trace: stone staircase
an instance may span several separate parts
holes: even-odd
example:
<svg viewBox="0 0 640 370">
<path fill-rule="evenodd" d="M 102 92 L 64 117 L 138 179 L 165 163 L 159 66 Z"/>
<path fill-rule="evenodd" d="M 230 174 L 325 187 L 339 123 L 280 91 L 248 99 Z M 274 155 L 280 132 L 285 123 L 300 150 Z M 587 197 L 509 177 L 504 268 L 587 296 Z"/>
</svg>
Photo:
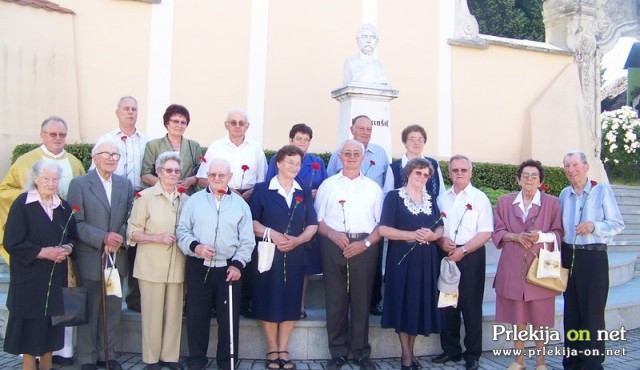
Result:
<svg viewBox="0 0 640 370">
<path fill-rule="evenodd" d="M 640 187 L 613 186 L 626 226 L 624 232 L 617 236 L 609 247 L 609 257 L 610 289 L 606 312 L 607 329 L 619 329 L 624 326 L 627 330 L 640 327 Z M 322 277 L 311 277 L 306 300 L 308 318 L 298 321 L 290 339 L 290 351 L 293 359 L 329 359 L 325 324 L 324 297 L 324 287 Z M 495 292 L 492 288 L 499 252 L 492 243 L 488 243 L 483 310 L 484 314 L 483 327 L 483 349 L 510 348 L 513 344 L 502 339 L 492 340 L 495 309 Z M 267 351 L 258 321 L 241 318 L 240 325 L 240 344 L 239 357 L 247 359 L 262 359 Z M 370 343 L 372 347 L 372 357 L 379 358 L 397 357 L 400 351 L 397 335 L 393 330 L 380 328 L 380 317 L 370 316 Z M 124 309 L 120 331 L 121 342 L 118 351 L 141 353 L 140 314 Z M 0 333 L 3 333 L 8 313 L 4 305 L 8 283 L 8 269 L 5 263 L 0 261 Z M 440 353 L 439 336 L 433 335 L 429 337 L 418 337 L 416 341 L 416 355 L 427 355 Z M 555 329 L 562 331 L 563 299 L 561 295 L 556 300 Z M 209 345 L 209 355 L 213 356 L 217 345 L 216 330 L 216 321 L 211 321 L 211 339 Z M 181 351 L 184 356 L 188 354 L 185 329 L 182 332 Z"/>
</svg>

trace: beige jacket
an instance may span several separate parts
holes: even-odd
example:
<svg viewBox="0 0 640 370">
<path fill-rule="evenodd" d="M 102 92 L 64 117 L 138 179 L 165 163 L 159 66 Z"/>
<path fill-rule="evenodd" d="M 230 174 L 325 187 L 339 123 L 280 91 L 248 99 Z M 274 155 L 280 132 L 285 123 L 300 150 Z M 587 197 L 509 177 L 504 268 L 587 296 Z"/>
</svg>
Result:
<svg viewBox="0 0 640 370">
<path fill-rule="evenodd" d="M 135 197 L 133 206 L 128 223 L 127 234 L 127 240 L 130 245 L 136 245 L 132 240 L 132 235 L 136 232 L 143 232 L 149 234 L 158 234 L 166 232 L 174 233 L 180 211 L 188 198 L 187 194 L 181 194 L 172 202 L 164 194 L 159 181 L 153 186 L 140 192 L 140 197 Z M 177 245 L 171 245 L 152 243 L 138 243 L 133 276 L 139 279 L 151 282 L 183 283 L 184 279 L 186 258 Z"/>
</svg>

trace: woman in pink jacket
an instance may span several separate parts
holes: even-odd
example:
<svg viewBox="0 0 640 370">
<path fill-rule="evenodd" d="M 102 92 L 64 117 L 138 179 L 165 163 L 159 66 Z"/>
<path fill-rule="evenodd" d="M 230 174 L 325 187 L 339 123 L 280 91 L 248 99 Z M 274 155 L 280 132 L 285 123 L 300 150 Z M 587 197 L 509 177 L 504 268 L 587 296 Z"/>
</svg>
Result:
<svg viewBox="0 0 640 370">
<path fill-rule="evenodd" d="M 494 282 L 496 293 L 496 322 L 511 323 L 518 332 L 525 330 L 527 324 L 532 324 L 531 330 L 547 329 L 553 327 L 555 312 L 555 298 L 559 293 L 532 284 L 526 281 L 526 275 L 535 257 L 545 245 L 552 247 L 555 240 L 559 246 L 562 239 L 562 223 L 559 199 L 540 190 L 544 179 L 544 169 L 539 161 L 527 160 L 518 166 L 516 179 L 521 188 L 520 192 L 504 195 L 498 200 L 495 211 L 493 241 L 501 253 Z M 536 370 L 546 370 L 545 361 L 542 351 L 544 341 L 535 341 L 536 349 L 540 350 L 536 359 Z M 524 356 L 520 354 L 507 370 L 525 370 Z M 525 341 L 514 340 L 515 349 L 524 349 Z"/>
</svg>

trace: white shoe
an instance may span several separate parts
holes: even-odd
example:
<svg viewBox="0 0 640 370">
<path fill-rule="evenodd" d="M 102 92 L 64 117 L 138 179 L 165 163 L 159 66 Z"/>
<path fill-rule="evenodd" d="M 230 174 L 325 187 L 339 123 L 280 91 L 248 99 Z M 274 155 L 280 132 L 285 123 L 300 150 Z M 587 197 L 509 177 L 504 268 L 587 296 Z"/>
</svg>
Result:
<svg viewBox="0 0 640 370">
<path fill-rule="evenodd" d="M 509 370 L 526 370 L 526 366 L 525 365 L 521 365 L 516 362 L 514 362 L 506 369 Z"/>
<path fill-rule="evenodd" d="M 545 366 L 547 365 L 538 365 L 540 366 L 536 366 L 535 370 L 547 370 L 549 369 Z"/>
</svg>

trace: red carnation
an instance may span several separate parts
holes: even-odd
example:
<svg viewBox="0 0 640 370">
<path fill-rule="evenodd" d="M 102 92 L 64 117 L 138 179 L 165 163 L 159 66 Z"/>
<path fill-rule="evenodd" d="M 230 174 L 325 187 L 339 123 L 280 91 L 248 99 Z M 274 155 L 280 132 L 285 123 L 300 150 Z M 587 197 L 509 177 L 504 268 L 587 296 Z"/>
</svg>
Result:
<svg viewBox="0 0 640 370">
<path fill-rule="evenodd" d="M 548 190 L 550 189 L 548 185 L 544 184 L 543 183 L 540 187 L 540 190 L 544 192 L 550 191 Z"/>
<path fill-rule="evenodd" d="M 592 187 L 597 185 L 598 184 L 597 181 L 593 180 L 590 180 L 591 185 Z"/>
<path fill-rule="evenodd" d="M 134 197 L 136 198 L 140 198 L 142 197 L 140 193 L 138 192 L 134 192 Z"/>
<path fill-rule="evenodd" d="M 340 203 L 342 205 L 347 201 L 345 200 L 339 200 L 338 203 Z"/>
<path fill-rule="evenodd" d="M 370 164 L 371 166 L 376 165 L 376 162 L 374 160 L 370 160 Z"/>
<path fill-rule="evenodd" d="M 202 162 L 206 163 L 207 161 L 207 160 L 204 156 L 200 156 L 198 157 Z"/>
<path fill-rule="evenodd" d="M 319 170 L 320 169 L 320 165 L 316 162 L 313 162 L 311 165 L 312 169 L 315 171 Z"/>
<path fill-rule="evenodd" d="M 467 211 L 468 210 L 472 210 L 473 209 L 471 204 L 466 204 Z"/>
<path fill-rule="evenodd" d="M 297 203 L 301 203 L 303 201 L 303 197 L 299 196 L 296 196 L 295 199 Z"/>
<path fill-rule="evenodd" d="M 187 188 L 185 187 L 178 187 L 177 190 L 178 193 L 183 194 L 186 192 Z"/>
<path fill-rule="evenodd" d="M 72 209 L 73 213 L 76 213 L 80 211 L 80 207 L 77 205 L 72 205 Z"/>
<path fill-rule="evenodd" d="M 441 214 L 440 212 L 441 218 L 447 218 L 447 216 L 445 212 L 441 212 Z"/>
<path fill-rule="evenodd" d="M 244 171 L 245 171 L 249 170 L 249 166 L 245 164 L 246 165 L 242 165 L 241 169 Z"/>
<path fill-rule="evenodd" d="M 216 193 L 220 194 L 224 194 L 228 193 L 224 190 L 221 189 L 216 191 L 218 192 Z"/>
<path fill-rule="evenodd" d="M 121 138 L 122 141 L 126 141 L 127 137 L 126 135 L 122 135 Z"/>
</svg>

